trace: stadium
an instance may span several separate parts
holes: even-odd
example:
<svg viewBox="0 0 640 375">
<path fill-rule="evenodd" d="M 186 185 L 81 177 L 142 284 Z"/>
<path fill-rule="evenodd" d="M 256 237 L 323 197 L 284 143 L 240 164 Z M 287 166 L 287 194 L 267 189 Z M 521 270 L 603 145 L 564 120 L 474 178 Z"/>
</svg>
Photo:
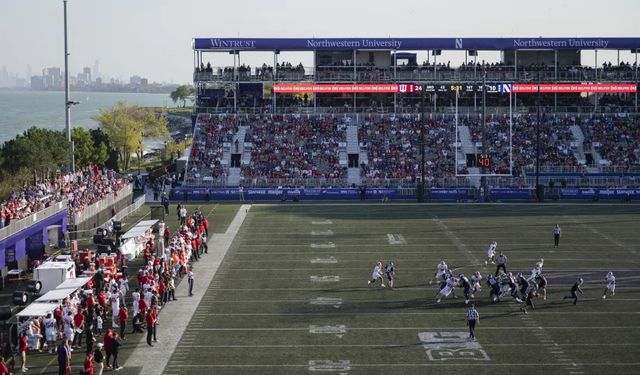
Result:
<svg viewBox="0 0 640 375">
<path fill-rule="evenodd" d="M 545 195 L 552 199 L 616 199 L 637 198 L 638 156 L 637 102 L 638 63 L 600 64 L 597 59 L 597 48 L 632 50 L 637 58 L 637 40 L 633 38 L 450 38 L 254 39 L 198 38 L 193 40 L 196 101 L 193 114 L 194 140 L 184 174 L 184 187 L 173 192 L 179 199 L 224 199 L 223 193 L 238 198 L 238 190 L 220 190 L 216 187 L 270 188 L 281 187 L 282 192 L 251 190 L 243 193 L 246 200 L 273 195 L 273 199 L 324 199 L 315 189 L 367 187 L 370 198 L 413 200 L 543 200 Z M 309 67 L 278 61 L 278 56 L 286 51 L 310 52 L 315 66 Z M 240 63 L 242 55 L 270 52 L 274 61 L 253 67 Z M 459 68 L 438 61 L 446 52 L 464 53 L 465 60 Z M 482 50 L 499 51 L 503 61 L 489 63 L 476 61 Z M 586 49 L 596 49 L 594 66 L 580 66 L 580 54 Z M 221 54 L 232 54 L 234 65 L 221 67 L 214 64 Z M 343 190 L 343 199 L 358 198 L 356 191 Z M 416 56 L 426 54 L 428 61 L 420 62 Z"/>
<path fill-rule="evenodd" d="M 27 211 L 0 228 L 1 274 L 14 271 L 19 280 L 8 288 L 17 306 L 0 306 L 0 314 L 10 322 L 0 339 L 29 347 L 29 372 L 50 373 L 92 368 L 98 348 L 79 346 L 63 365 L 40 346 L 51 341 L 64 347 L 69 335 L 104 344 L 106 359 L 99 367 L 127 374 L 361 374 L 379 371 L 396 374 L 454 373 L 459 374 L 637 374 L 640 336 L 640 245 L 640 136 L 638 100 L 640 38 L 593 37 L 521 38 L 209 38 L 192 39 L 194 104 L 191 116 L 192 143 L 182 157 L 134 196 L 134 181 L 96 166 L 36 186 L 1 207 L 39 198 Z M 47 253 L 52 237 L 70 254 L 83 284 L 43 290 L 35 270 L 24 292 L 19 281 L 30 260 Z M 50 315 L 88 310 L 86 323 L 56 322 Z M 601 50 L 631 52 L 634 62 L 597 60 Z M 307 53 L 311 66 L 283 58 Z M 498 62 L 479 58 L 486 51 L 501 55 Z M 254 54 L 265 58 L 260 65 L 244 63 Z M 464 62 L 454 67 L 447 58 L 462 55 Z M 584 53 L 594 53 L 593 65 L 584 65 Z M 62 337 L 47 338 L 54 324 Z M 95 303 L 101 321 L 90 319 Z M 34 331 L 41 321 L 45 336 Z"/>
</svg>

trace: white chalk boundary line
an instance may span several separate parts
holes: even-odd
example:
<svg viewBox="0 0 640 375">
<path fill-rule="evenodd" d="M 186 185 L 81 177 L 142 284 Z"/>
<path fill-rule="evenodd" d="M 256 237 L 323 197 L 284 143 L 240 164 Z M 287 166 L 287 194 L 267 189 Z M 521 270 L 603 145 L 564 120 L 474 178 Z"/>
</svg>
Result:
<svg viewBox="0 0 640 375">
<path fill-rule="evenodd" d="M 556 367 L 560 365 L 556 363 L 546 363 L 542 362 L 530 363 L 517 362 L 519 363 L 491 363 L 474 361 L 471 363 L 403 363 L 388 364 L 384 363 L 376 364 L 359 364 L 349 363 L 352 368 L 403 367 L 448 367 L 452 366 L 459 367 L 508 367 L 515 366 L 517 367 L 524 366 Z M 191 364 L 187 365 L 183 364 L 168 365 L 168 367 L 197 368 L 250 368 L 255 367 L 276 368 L 280 367 L 287 368 L 307 368 L 309 364 Z M 618 363 L 601 362 L 603 363 L 582 363 L 580 366 L 598 367 L 597 366 L 617 367 L 640 366 L 640 362 Z"/>
<path fill-rule="evenodd" d="M 326 206 L 378 206 L 382 210 L 390 206 L 398 207 L 411 206 L 419 206 L 424 207 L 427 211 L 430 207 L 441 206 L 476 206 L 480 207 L 499 206 L 531 206 L 540 208 L 544 207 L 561 206 L 586 207 L 599 206 L 614 206 L 622 209 L 627 208 L 640 208 L 638 204 L 633 203 L 624 205 L 619 202 L 612 203 L 600 202 L 553 202 L 555 201 L 545 202 L 543 206 L 539 203 L 517 202 L 485 202 L 481 203 L 471 202 L 458 203 L 452 202 L 431 202 L 427 204 L 407 201 L 400 201 L 383 203 L 376 199 L 375 201 L 362 203 L 358 202 L 331 202 L 319 201 L 316 203 L 309 203 L 299 202 L 295 204 L 296 207 L 301 206 L 323 207 Z M 262 207 L 277 206 L 282 206 L 282 204 L 276 203 L 255 203 L 254 206 Z"/>
<path fill-rule="evenodd" d="M 329 314 L 325 313 L 208 313 L 203 315 L 210 316 L 306 316 L 310 315 L 317 316 L 334 316 L 349 315 L 353 316 L 368 315 L 395 315 L 418 316 L 440 315 L 449 316 L 456 316 L 463 317 L 464 313 L 456 312 L 391 312 L 357 312 L 352 313 L 346 312 L 341 312 Z M 546 312 L 536 310 L 536 315 L 601 315 L 640 315 L 640 312 L 555 312 Z M 483 316 L 491 317 L 493 314 L 487 313 Z M 514 315 L 519 314 L 517 310 L 512 311 Z M 306 300 L 297 302 L 295 303 L 307 302 Z M 348 301 L 350 304 L 358 301 Z M 498 315 L 502 316 L 502 312 Z"/>
<path fill-rule="evenodd" d="M 356 348 L 360 347 L 367 348 L 411 348 L 413 347 L 424 351 L 423 343 L 399 343 L 397 344 L 310 344 L 300 344 L 290 345 L 286 344 L 246 345 L 181 345 L 180 348 L 263 348 L 269 349 L 274 348 L 338 348 L 342 347 L 351 348 Z M 612 343 L 572 344 L 557 344 L 557 346 L 566 347 L 614 347 L 637 346 L 637 343 Z M 523 346 L 540 348 L 541 344 L 518 343 L 516 344 L 487 344 L 483 343 L 482 347 L 504 347 Z"/>
<path fill-rule="evenodd" d="M 243 243 L 250 244 L 252 248 L 271 248 L 292 247 L 301 248 L 303 247 L 298 240 L 289 240 L 278 242 L 271 239 L 265 239 L 263 235 L 261 238 L 243 240 Z M 416 248 L 435 247 L 440 248 L 448 246 L 456 246 L 450 242 L 440 243 L 433 243 L 433 236 L 428 237 L 410 238 L 414 243 L 403 245 L 404 248 Z M 342 239 L 336 247 L 355 247 L 388 246 L 388 244 L 384 244 L 379 241 L 373 241 L 369 242 L 355 239 L 350 240 Z M 516 251 L 518 247 L 528 246 L 537 247 L 549 247 L 548 243 L 512 243 L 499 241 L 501 249 L 506 249 L 505 252 L 510 252 L 513 247 Z M 596 247 L 601 248 L 605 246 L 610 246 L 611 242 L 605 242 L 601 243 L 592 241 L 583 243 L 572 242 L 566 245 L 562 244 L 557 250 L 562 251 L 563 247 L 569 248 L 584 247 Z M 282 238 L 278 232 L 275 239 L 281 240 Z M 632 244 L 628 247 L 638 247 L 638 244 Z M 486 256 L 486 248 L 478 253 L 484 252 Z M 426 243 L 415 243 L 420 241 L 424 241 Z M 295 233 L 291 235 L 300 235 L 300 233 Z M 487 238 L 495 238 L 492 236 L 487 236 Z M 486 247 L 483 242 L 482 247 Z"/>
</svg>

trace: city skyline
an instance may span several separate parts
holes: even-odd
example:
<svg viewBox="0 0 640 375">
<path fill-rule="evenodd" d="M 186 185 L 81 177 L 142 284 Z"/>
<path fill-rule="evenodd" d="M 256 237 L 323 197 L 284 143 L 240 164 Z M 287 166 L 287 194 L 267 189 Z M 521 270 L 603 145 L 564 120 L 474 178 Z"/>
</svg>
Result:
<svg viewBox="0 0 640 375">
<path fill-rule="evenodd" d="M 99 61 L 95 60 L 92 66 L 85 66 L 80 68 L 76 71 L 70 70 L 70 84 L 83 83 L 95 83 L 99 78 L 101 82 L 108 83 L 117 83 L 124 84 L 133 80 L 146 79 L 149 83 L 156 84 L 168 84 L 168 82 L 157 82 L 149 80 L 139 73 L 128 77 L 117 76 L 113 76 L 108 73 L 102 73 L 99 68 Z M 10 70 L 0 62 L 0 88 L 29 88 L 29 83 L 32 78 L 46 76 L 49 69 L 59 69 L 62 76 L 65 71 L 59 66 L 47 66 L 33 70 L 30 64 L 25 65 L 24 74 L 19 72 Z"/>
<path fill-rule="evenodd" d="M 639 37 L 635 18 L 640 12 L 640 3 L 632 0 L 618 0 L 605 6 L 600 1 L 588 0 L 577 3 L 570 0 L 526 2 L 490 1 L 485 2 L 459 1 L 454 7 L 445 2 L 408 0 L 401 3 L 379 0 L 345 2 L 334 0 L 326 0 L 321 8 L 290 0 L 284 0 L 268 7 L 259 1 L 222 3 L 187 0 L 178 3 L 166 0 L 113 1 L 83 0 L 68 0 L 69 28 L 70 71 L 77 72 L 98 60 L 114 76 L 123 79 L 136 75 L 148 77 L 150 81 L 182 83 L 190 83 L 193 61 L 191 42 L 196 37 L 444 37 L 499 37 L 503 36 L 536 37 L 566 36 Z M 63 66 L 63 0 L 51 1 L 23 0 L 19 2 L 4 1 L 0 5 L 0 33 L 14 37 L 0 39 L 1 62 L 11 72 L 23 72 L 26 65 L 48 67 Z M 241 62 L 254 66 L 273 61 L 270 52 L 243 53 Z M 283 52 L 279 60 L 312 65 L 312 53 Z M 232 66 L 232 56 L 225 54 L 207 54 L 214 66 Z M 599 61 L 617 61 L 616 51 L 599 51 Z M 499 53 L 481 51 L 478 60 L 499 61 Z M 462 59 L 459 55 L 443 53 L 443 60 L 458 65 Z M 584 64 L 593 64 L 593 51 L 584 51 L 583 59 Z M 621 61 L 635 61 L 629 50 L 621 52 Z M 419 59 L 427 59 L 425 53 Z"/>
</svg>

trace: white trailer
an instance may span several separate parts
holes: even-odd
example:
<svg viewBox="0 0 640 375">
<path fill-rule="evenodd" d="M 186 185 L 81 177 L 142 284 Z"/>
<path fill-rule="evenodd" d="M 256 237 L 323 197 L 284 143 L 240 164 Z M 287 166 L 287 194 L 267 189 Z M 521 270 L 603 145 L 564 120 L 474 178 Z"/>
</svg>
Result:
<svg viewBox="0 0 640 375">
<path fill-rule="evenodd" d="M 48 293 L 47 292 L 56 288 L 66 280 L 76 277 L 75 272 L 75 262 L 59 261 L 49 261 L 42 264 L 33 271 L 33 279 L 41 282 L 42 286 L 40 294 Z"/>
</svg>

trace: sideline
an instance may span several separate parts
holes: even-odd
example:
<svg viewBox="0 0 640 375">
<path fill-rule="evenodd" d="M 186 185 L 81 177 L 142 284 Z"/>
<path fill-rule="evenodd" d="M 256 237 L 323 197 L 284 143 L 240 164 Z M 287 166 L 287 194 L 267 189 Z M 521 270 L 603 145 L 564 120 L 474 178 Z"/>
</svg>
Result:
<svg viewBox="0 0 640 375">
<path fill-rule="evenodd" d="M 251 205 L 242 205 L 224 234 L 213 234 L 208 241 L 210 252 L 195 264 L 194 292 L 193 297 L 188 297 L 188 282 L 181 282 L 176 288 L 177 303 L 170 303 L 161 310 L 157 332 L 159 342 L 152 348 L 147 346 L 145 340 L 141 340 L 125 364 L 125 368 L 136 367 L 141 368 L 140 374 L 162 374 L 177 346 L 183 334 L 187 331 L 188 325 L 210 284 L 241 226 Z"/>
</svg>

